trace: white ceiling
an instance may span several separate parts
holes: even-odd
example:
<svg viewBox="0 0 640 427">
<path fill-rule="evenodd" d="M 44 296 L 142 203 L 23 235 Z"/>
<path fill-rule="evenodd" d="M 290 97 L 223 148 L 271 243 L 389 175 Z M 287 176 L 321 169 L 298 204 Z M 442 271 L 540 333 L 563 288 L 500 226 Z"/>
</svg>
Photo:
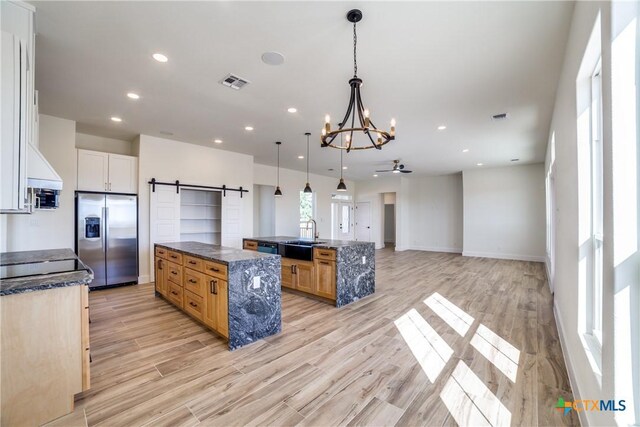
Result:
<svg viewBox="0 0 640 427">
<path fill-rule="evenodd" d="M 573 7 L 571 2 L 226 2 L 37 2 L 36 81 L 42 113 L 76 120 L 80 131 L 109 137 L 130 138 L 140 133 L 163 137 L 160 131 L 171 131 L 173 139 L 254 155 L 257 163 L 275 165 L 275 140 L 282 140 L 281 166 L 303 171 L 306 162 L 297 158 L 306 151 L 304 131 L 312 132 L 311 171 L 327 175 L 339 174 L 339 150 L 319 147 L 319 133 L 327 112 L 335 122 L 344 114 L 348 101 L 348 81 L 352 74 L 352 27 L 344 15 L 353 7 L 361 8 L 365 17 L 358 26 L 358 75 L 365 81 L 361 95 L 378 127 L 396 117 L 398 138 L 380 150 L 367 150 L 345 154 L 345 177 L 358 180 L 369 179 L 380 164 L 398 158 L 416 173 L 441 174 L 474 168 L 479 161 L 487 167 L 511 164 L 512 157 L 524 163 L 543 162 L 550 119 Z M 228 73 L 234 73 L 252 82 L 238 92 L 217 83 Z M 279 51 L 287 58 L 282 66 L 265 65 L 260 58 L 265 51 Z M 165 53 L 170 61 L 162 65 L 150 57 L 155 52 Z M 491 121 L 491 114 L 509 112 L 508 121 Z M 139 93 L 142 99 L 134 102 L 125 96 L 130 90 Z M 109 121 L 113 115 L 122 117 L 122 124 Z M 212 144 L 214 137 L 224 139 L 223 145 Z M 248 124 L 256 128 L 251 134 L 243 129 Z M 298 113 L 287 113 L 287 107 L 297 107 Z M 448 127 L 443 132 L 435 129 L 442 124 Z"/>
</svg>

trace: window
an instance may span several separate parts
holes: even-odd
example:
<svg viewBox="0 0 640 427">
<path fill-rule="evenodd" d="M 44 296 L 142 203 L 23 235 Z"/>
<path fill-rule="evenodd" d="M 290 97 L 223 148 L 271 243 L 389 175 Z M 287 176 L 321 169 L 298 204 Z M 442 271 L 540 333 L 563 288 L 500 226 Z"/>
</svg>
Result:
<svg viewBox="0 0 640 427">
<path fill-rule="evenodd" d="M 314 193 L 306 193 L 300 190 L 300 202 L 299 206 L 300 224 L 300 237 L 307 238 L 314 238 L 313 233 L 312 224 L 308 221 L 313 218 L 314 206 Z"/>
<path fill-rule="evenodd" d="M 591 135 L 590 139 L 591 167 L 591 230 L 592 256 L 593 262 L 592 267 L 591 294 L 591 332 L 601 345 L 602 341 L 602 305 L 603 283 L 603 155 L 602 132 L 602 94 L 601 71 L 601 60 L 599 60 L 591 78 L 591 115 L 590 119 Z"/>
</svg>

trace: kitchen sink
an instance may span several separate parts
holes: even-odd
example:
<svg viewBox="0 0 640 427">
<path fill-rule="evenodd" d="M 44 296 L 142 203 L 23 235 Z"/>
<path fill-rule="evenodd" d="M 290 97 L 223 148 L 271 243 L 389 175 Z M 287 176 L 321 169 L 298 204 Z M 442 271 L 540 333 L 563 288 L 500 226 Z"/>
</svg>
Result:
<svg viewBox="0 0 640 427">
<path fill-rule="evenodd" d="M 316 241 L 302 240 L 298 240 L 296 241 L 288 241 L 284 243 L 286 244 L 290 244 L 304 246 L 312 246 L 318 244 L 323 244 L 327 242 Z"/>
</svg>

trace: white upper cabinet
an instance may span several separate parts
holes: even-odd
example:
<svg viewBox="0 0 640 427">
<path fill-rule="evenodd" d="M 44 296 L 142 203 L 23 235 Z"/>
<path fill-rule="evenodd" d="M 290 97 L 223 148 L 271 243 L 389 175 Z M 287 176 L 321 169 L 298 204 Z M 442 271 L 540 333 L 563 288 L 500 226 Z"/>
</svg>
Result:
<svg viewBox="0 0 640 427">
<path fill-rule="evenodd" d="M 138 160 L 136 157 L 78 149 L 78 183 L 77 187 L 79 191 L 89 191 L 123 193 L 128 193 L 133 194 L 137 193 L 137 174 Z"/>
<path fill-rule="evenodd" d="M 137 193 L 137 172 L 138 160 L 136 157 L 121 155 L 109 154 L 109 190 L 107 191 L 122 193 Z"/>
<path fill-rule="evenodd" d="M 34 87 L 34 8 L 26 3 L 9 1 L 1 1 L 0 5 L 1 29 L 1 68 L 0 91 L 2 95 L 1 108 L 1 130 L 0 173 L 1 184 L 0 211 L 18 211 L 26 209 L 27 165 L 27 144 L 32 143 L 35 134 Z"/>
</svg>

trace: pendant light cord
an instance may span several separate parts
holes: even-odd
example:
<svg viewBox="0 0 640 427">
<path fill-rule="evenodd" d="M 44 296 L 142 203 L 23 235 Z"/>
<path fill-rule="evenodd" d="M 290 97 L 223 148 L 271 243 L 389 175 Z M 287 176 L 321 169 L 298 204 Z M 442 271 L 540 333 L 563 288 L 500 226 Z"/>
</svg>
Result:
<svg viewBox="0 0 640 427">
<path fill-rule="evenodd" d="M 307 184 L 309 181 L 309 136 L 311 136 L 307 134 Z"/>
<path fill-rule="evenodd" d="M 279 158 L 280 144 L 278 144 L 277 159 L 277 187 L 279 187 Z"/>
<path fill-rule="evenodd" d="M 357 41 L 356 24 L 354 21 L 353 28 L 353 46 L 354 66 L 354 77 L 357 77 L 357 59 L 356 55 Z"/>
</svg>

